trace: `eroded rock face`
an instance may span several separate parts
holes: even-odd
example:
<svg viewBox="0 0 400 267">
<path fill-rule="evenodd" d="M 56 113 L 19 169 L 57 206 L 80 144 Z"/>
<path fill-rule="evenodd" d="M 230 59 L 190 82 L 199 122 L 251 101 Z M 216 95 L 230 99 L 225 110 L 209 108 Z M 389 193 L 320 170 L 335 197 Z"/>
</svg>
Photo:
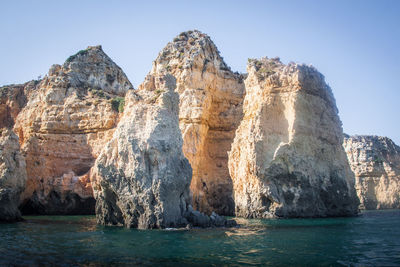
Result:
<svg viewBox="0 0 400 267">
<path fill-rule="evenodd" d="M 31 81 L 24 84 L 10 85 L 0 87 L 0 128 L 6 127 L 10 129 L 14 126 L 17 117 L 19 113 L 26 104 L 28 99 L 28 97 L 31 91 L 35 90 L 37 86 L 40 81 Z"/>
<path fill-rule="evenodd" d="M 294 64 L 284 65 L 277 59 L 264 58 L 260 60 L 249 60 L 246 83 L 246 94 L 243 106 L 244 117 L 237 131 L 229 156 L 229 169 L 233 181 L 236 215 L 253 218 L 288 217 L 344 216 L 357 214 L 358 201 L 354 189 L 354 176 L 351 171 L 342 146 L 342 130 L 334 98 L 330 89 L 324 81 L 324 77 L 312 67 Z"/>
<path fill-rule="evenodd" d="M 179 94 L 180 101 L 179 108 L 179 123 L 183 138 L 183 151 L 192 166 L 193 174 L 191 185 L 191 190 L 193 194 L 193 207 L 210 215 L 214 211 L 220 214 L 233 215 L 234 209 L 232 194 L 232 183 L 227 165 L 228 159 L 227 153 L 230 149 L 236 129 L 242 116 L 242 105 L 244 90 L 244 85 L 241 75 L 232 72 L 223 60 L 214 44 L 208 36 L 198 31 L 189 31 L 180 34 L 161 51 L 153 64 L 152 70 L 146 79 L 145 83 L 151 83 L 151 77 L 166 72 L 171 73 L 176 79 L 176 90 Z"/>
<path fill-rule="evenodd" d="M 94 214 L 94 201 L 88 173 L 104 144 L 111 138 L 119 118 L 118 104 L 123 101 L 123 96 L 132 86 L 122 70 L 98 46 L 87 48 L 70 57 L 63 65 L 53 65 L 48 73 L 30 94 L 27 104 L 18 115 L 14 129 L 19 136 L 22 151 L 26 158 L 28 179 L 26 187 L 21 197 L 23 213 L 56 214 L 81 214 L 83 209 L 90 210 Z"/>
<path fill-rule="evenodd" d="M 134 228 L 159 228 L 185 226 L 187 222 L 184 217 L 190 197 L 189 192 L 189 187 L 191 175 L 191 168 L 189 163 L 182 153 L 182 139 L 178 124 L 178 94 L 174 92 L 175 86 L 174 78 L 170 75 L 156 77 L 153 85 L 143 86 L 136 92 L 130 92 L 127 96 L 127 105 L 123 116 L 111 140 L 106 146 L 96 161 L 93 171 L 93 179 L 96 201 L 96 213 L 98 222 L 102 224 L 121 225 Z"/>
<path fill-rule="evenodd" d="M 108 225 L 123 225 L 130 228 L 136 228 L 147 229 L 152 228 L 185 227 L 189 225 L 202 227 L 219 226 L 232 226 L 237 224 L 233 221 L 228 221 L 214 213 L 210 217 L 193 209 L 190 204 L 190 186 L 192 171 L 189 162 L 183 154 L 182 149 L 183 142 L 179 126 L 178 112 L 179 106 L 179 96 L 174 90 L 176 85 L 174 77 L 168 73 L 149 77 L 148 81 L 142 84 L 137 92 L 131 91 L 127 96 L 127 106 L 123 115 L 113 136 L 97 159 L 92 174 L 92 183 L 94 187 L 96 202 L 96 212 L 98 223 Z"/>
<path fill-rule="evenodd" d="M 400 208 L 400 147 L 395 144 L 392 140 L 386 137 L 374 136 L 351 136 L 345 135 L 343 145 L 347 154 L 350 165 L 355 175 L 356 181 L 356 190 L 361 203 L 359 208 L 366 209 L 385 209 Z"/>
<path fill-rule="evenodd" d="M 16 221 L 21 219 L 21 215 L 18 209 L 19 200 L 21 192 L 24 190 L 27 176 L 26 177 L 25 161 L 20 152 L 18 138 L 10 129 L 4 128 L 0 128 L 0 221 L 8 221 L 6 222 Z"/>
</svg>

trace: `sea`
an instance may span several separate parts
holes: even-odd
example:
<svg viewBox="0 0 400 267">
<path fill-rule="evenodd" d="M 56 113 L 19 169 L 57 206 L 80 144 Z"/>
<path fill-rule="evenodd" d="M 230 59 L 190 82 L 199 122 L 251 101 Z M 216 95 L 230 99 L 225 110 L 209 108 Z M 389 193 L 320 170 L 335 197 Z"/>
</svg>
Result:
<svg viewBox="0 0 400 267">
<path fill-rule="evenodd" d="M 95 216 L 25 216 L 25 221 L 12 224 L 0 224 L 0 266 L 400 266 L 400 210 L 383 210 L 381 211 L 364 211 L 357 217 L 345 218 L 297 219 L 252 219 L 234 218 L 241 226 L 234 228 L 142 230 L 97 225 Z"/>
</svg>

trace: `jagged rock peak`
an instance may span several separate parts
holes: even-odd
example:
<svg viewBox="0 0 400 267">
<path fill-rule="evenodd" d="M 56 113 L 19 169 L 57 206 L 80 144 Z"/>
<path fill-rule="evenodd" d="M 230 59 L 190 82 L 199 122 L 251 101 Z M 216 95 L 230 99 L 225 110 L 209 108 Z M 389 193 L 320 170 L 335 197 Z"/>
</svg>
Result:
<svg viewBox="0 0 400 267">
<path fill-rule="evenodd" d="M 175 91 L 179 93 L 179 125 L 183 139 L 183 152 L 190 162 L 193 172 L 191 187 L 193 195 L 193 208 L 210 215 L 213 211 L 219 214 L 228 215 L 233 215 L 234 207 L 232 196 L 232 184 L 227 165 L 228 159 L 227 155 L 237 127 L 242 116 L 242 109 L 243 95 L 245 90 L 242 75 L 232 72 L 227 66 L 220 55 L 215 45 L 208 36 L 198 31 L 189 31 L 180 34 L 160 52 L 144 82 L 139 88 L 156 88 L 154 78 L 167 73 L 173 75 L 176 79 L 176 87 Z"/>
<path fill-rule="evenodd" d="M 159 68 L 156 70 L 164 69 L 169 72 L 174 70 L 184 70 L 199 67 L 203 68 L 203 73 L 207 68 L 207 63 L 213 63 L 218 69 L 218 71 L 223 71 L 226 76 L 232 73 L 230 67 L 226 64 L 221 56 L 219 51 L 209 36 L 197 30 L 181 32 L 173 41 L 168 43 L 164 49 L 159 54 L 154 65 Z"/>
<path fill-rule="evenodd" d="M 121 95 L 125 95 L 126 91 L 134 88 L 121 68 L 113 62 L 111 58 L 103 51 L 101 46 L 89 46 L 86 50 L 81 50 L 68 58 L 62 66 L 57 64 L 52 65 L 47 76 L 45 77 L 44 82 L 48 82 L 57 86 L 66 87 L 84 88 L 85 89 L 91 88 L 97 90 L 101 90 L 111 94 Z"/>
<path fill-rule="evenodd" d="M 400 208 L 400 147 L 395 144 L 389 137 L 361 135 L 351 136 L 345 135 L 344 141 L 343 145 L 347 154 L 350 165 L 355 175 L 356 181 L 356 190 L 361 203 L 360 208 L 365 209 L 377 209 Z"/>
<path fill-rule="evenodd" d="M 94 200 L 89 178 L 90 169 L 105 143 L 111 138 L 124 106 L 124 94 L 133 87 L 124 73 L 103 51 L 100 46 L 86 48 L 72 56 L 62 65 L 54 65 L 50 68 L 49 72 L 31 93 L 25 106 L 18 115 L 13 129 L 18 134 L 22 152 L 26 158 L 27 181 L 25 190 L 21 196 L 21 208 L 24 213 L 55 214 L 63 214 L 80 213 L 84 205 L 92 214 L 94 210 Z"/>
</svg>

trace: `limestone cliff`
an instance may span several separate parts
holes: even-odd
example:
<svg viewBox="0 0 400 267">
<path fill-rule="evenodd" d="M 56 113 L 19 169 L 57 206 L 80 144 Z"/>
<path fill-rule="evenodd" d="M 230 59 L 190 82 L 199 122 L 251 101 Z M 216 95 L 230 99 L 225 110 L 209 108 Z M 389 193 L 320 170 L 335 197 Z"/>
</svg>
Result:
<svg viewBox="0 0 400 267">
<path fill-rule="evenodd" d="M 161 73 L 168 72 L 176 78 L 176 90 L 179 94 L 180 101 L 179 108 L 179 117 L 180 127 L 183 137 L 183 151 L 192 166 L 193 174 L 191 185 L 193 196 L 193 207 L 209 214 L 214 211 L 220 214 L 232 215 L 234 211 L 234 205 L 232 197 L 232 184 L 227 165 L 228 159 L 227 153 L 230 149 L 236 129 L 242 116 L 242 105 L 244 90 L 244 86 L 241 75 L 232 72 L 222 59 L 217 48 L 208 36 L 198 31 L 188 31 L 180 34 L 161 51 L 155 61 L 145 83 L 152 83 L 152 77 Z"/>
<path fill-rule="evenodd" d="M 10 129 L 14 126 L 17 117 L 19 113 L 26 104 L 27 103 L 30 92 L 34 91 L 40 81 L 31 81 L 24 84 L 10 85 L 0 87 L 0 128 L 6 127 Z"/>
<path fill-rule="evenodd" d="M 113 136 L 97 159 L 92 174 L 92 182 L 94 186 L 96 201 L 96 215 L 99 223 L 109 225 L 123 225 L 130 228 L 139 228 L 143 229 L 154 228 L 181 227 L 191 223 L 196 226 L 225 225 L 226 221 L 214 214 L 211 218 L 190 208 L 190 192 L 189 188 L 192 170 L 188 161 L 182 153 L 182 139 L 178 121 L 179 96 L 175 91 L 175 78 L 170 75 L 152 76 L 152 83 L 143 83 L 137 92 L 130 92 L 127 96 L 127 105 L 123 116 Z"/>
<path fill-rule="evenodd" d="M 94 212 L 94 201 L 88 173 L 105 142 L 110 139 L 119 118 L 118 104 L 123 102 L 123 96 L 132 86 L 123 72 L 98 46 L 87 48 L 70 57 L 63 65 L 53 65 L 46 76 L 36 86 L 35 90 L 31 91 L 26 105 L 18 115 L 14 128 L 19 137 L 22 153 L 26 156 L 27 172 L 27 185 L 21 197 L 23 213 L 56 214 L 78 214 Z"/>
<path fill-rule="evenodd" d="M 0 221 L 15 221 L 21 219 L 21 215 L 18 209 L 20 195 L 23 191 L 25 187 L 27 177 L 26 172 L 26 165 L 24 157 L 20 154 L 20 147 L 17 135 L 11 130 L 19 113 L 26 104 L 29 93 L 35 89 L 39 81 L 32 81 L 24 84 L 4 86 L 0 87 Z"/>
<path fill-rule="evenodd" d="M 345 136 L 343 145 L 347 154 L 350 165 L 355 175 L 356 181 L 356 190 L 361 203 L 359 208 L 366 209 L 383 209 L 400 208 L 400 147 L 395 144 L 392 140 L 386 137 L 374 136 Z"/>
<path fill-rule="evenodd" d="M 15 221 L 21 219 L 21 215 L 18 209 L 19 198 L 21 193 L 24 189 L 26 181 L 26 176 L 25 161 L 20 152 L 19 149 L 18 137 L 10 129 L 4 128 L 0 128 L 0 221 Z"/>
<path fill-rule="evenodd" d="M 236 215 L 253 218 L 288 217 L 344 216 L 357 214 L 358 201 L 354 189 L 354 178 L 347 161 L 342 145 L 342 130 L 334 98 L 330 88 L 325 84 L 323 76 L 312 67 L 295 64 L 283 65 L 278 58 L 272 59 L 264 58 L 260 60 L 249 60 L 248 69 L 248 76 L 245 81 L 246 94 L 243 106 L 244 117 L 237 131 L 229 156 L 229 168 L 233 183 Z"/>
</svg>

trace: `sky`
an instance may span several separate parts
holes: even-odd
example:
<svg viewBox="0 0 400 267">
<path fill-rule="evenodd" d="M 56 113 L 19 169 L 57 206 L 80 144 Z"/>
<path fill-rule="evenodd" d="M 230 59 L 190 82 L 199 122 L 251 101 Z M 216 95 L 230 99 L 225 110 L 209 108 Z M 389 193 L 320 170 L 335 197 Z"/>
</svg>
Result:
<svg viewBox="0 0 400 267">
<path fill-rule="evenodd" d="M 25 82 L 45 75 L 52 64 L 62 64 L 69 56 L 90 45 L 102 45 L 103 49 L 124 71 L 132 83 L 136 87 L 143 81 L 159 51 L 180 32 L 193 29 L 200 30 L 210 36 L 233 71 L 246 72 L 247 58 L 274 57 L 279 56 L 283 63 L 294 62 L 312 64 L 323 74 L 334 93 L 345 133 L 352 134 L 370 134 L 388 136 L 400 145 L 400 4 L 399 0 L 347 0 L 323 1 L 319 0 L 247 1 L 224 0 L 204 1 L 103 1 L 99 0 L 35 1 L 1 0 L 0 5 L 0 85 Z"/>
</svg>

